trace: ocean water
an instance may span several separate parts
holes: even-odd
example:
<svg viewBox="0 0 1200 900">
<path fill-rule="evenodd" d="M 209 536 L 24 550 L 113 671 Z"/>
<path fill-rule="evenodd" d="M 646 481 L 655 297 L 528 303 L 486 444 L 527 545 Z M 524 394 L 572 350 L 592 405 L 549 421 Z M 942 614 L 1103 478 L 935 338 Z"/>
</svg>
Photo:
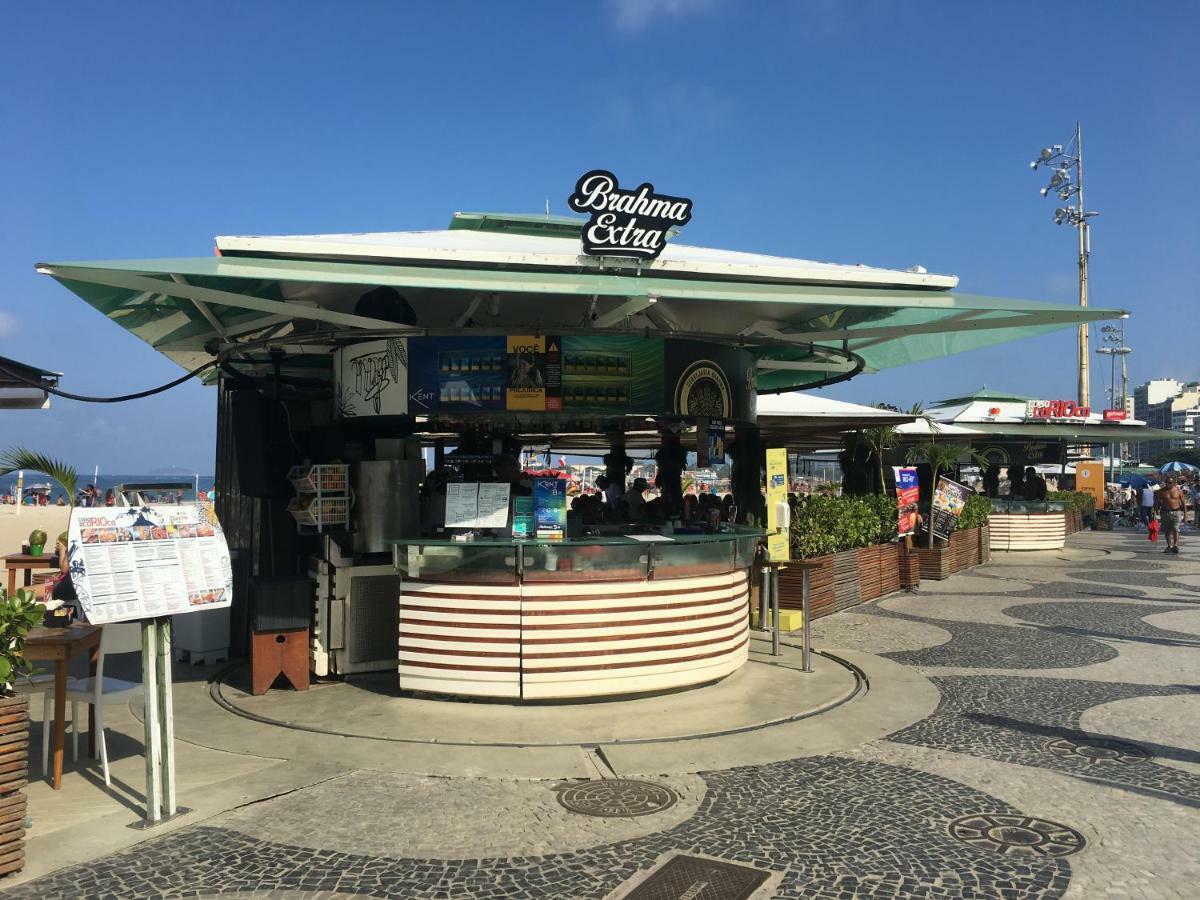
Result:
<svg viewBox="0 0 1200 900">
<path fill-rule="evenodd" d="M 123 483 L 151 483 L 162 484 L 174 482 L 179 483 L 187 482 L 191 486 L 184 494 L 184 500 L 195 500 L 196 475 L 190 474 L 131 475 L 127 474 L 106 475 L 102 472 L 96 482 L 102 498 L 108 489 Z M 24 483 L 27 490 L 33 484 L 48 484 L 52 485 L 51 503 L 65 494 L 59 485 L 47 476 L 26 470 Z M 0 496 L 10 494 L 16 489 L 17 473 L 0 476 Z M 212 491 L 214 484 L 214 475 L 198 475 L 199 490 L 205 492 Z M 80 473 L 78 485 L 81 489 L 92 482 L 91 473 Z"/>
</svg>

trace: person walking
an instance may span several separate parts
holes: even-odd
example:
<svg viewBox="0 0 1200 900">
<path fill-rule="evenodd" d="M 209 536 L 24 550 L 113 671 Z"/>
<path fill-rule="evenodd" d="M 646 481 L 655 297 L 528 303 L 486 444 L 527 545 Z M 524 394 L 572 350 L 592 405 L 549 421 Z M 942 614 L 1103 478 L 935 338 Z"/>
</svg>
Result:
<svg viewBox="0 0 1200 900">
<path fill-rule="evenodd" d="M 1174 477 L 1168 477 L 1165 487 L 1158 492 L 1157 503 L 1161 515 L 1162 527 L 1166 542 L 1164 553 L 1179 554 L 1178 543 L 1181 524 L 1186 515 L 1187 497 L 1177 484 Z"/>
<path fill-rule="evenodd" d="M 1148 527 L 1155 504 L 1155 492 L 1150 484 L 1146 483 L 1141 492 L 1140 511 L 1140 519 L 1142 524 Z"/>
</svg>

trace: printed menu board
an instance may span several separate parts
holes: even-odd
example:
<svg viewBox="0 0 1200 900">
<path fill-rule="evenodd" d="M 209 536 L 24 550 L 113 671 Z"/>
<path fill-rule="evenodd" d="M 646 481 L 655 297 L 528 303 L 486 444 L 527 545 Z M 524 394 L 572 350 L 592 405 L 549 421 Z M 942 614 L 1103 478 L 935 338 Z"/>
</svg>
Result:
<svg viewBox="0 0 1200 900">
<path fill-rule="evenodd" d="M 505 528 L 508 524 L 510 485 L 506 483 L 451 482 L 447 484 L 445 523 L 446 528 Z"/>
<path fill-rule="evenodd" d="M 220 524 L 200 505 L 93 508 L 73 509 L 68 530 L 68 560 L 72 581 L 86 620 L 96 624 L 134 620 L 230 606 L 232 595 L 232 574 L 228 548 Z"/>
<path fill-rule="evenodd" d="M 956 527 L 959 518 L 965 506 L 966 498 L 971 492 L 969 488 L 944 476 L 940 476 L 935 489 L 932 513 L 932 530 L 935 535 L 947 540 Z"/>
</svg>

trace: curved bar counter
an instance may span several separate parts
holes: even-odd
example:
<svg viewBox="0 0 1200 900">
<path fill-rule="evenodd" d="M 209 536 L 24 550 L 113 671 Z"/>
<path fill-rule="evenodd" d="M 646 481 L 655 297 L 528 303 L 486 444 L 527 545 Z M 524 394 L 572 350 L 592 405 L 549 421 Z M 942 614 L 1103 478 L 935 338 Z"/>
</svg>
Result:
<svg viewBox="0 0 1200 900">
<path fill-rule="evenodd" d="M 991 549 L 995 551 L 1055 550 L 1064 548 L 1067 533 L 1067 521 L 1066 504 L 1060 501 L 1034 501 L 993 499 L 988 520 Z"/>
<path fill-rule="evenodd" d="M 395 565 L 400 573 L 399 675 L 401 689 L 446 694 L 534 700 L 629 695 L 709 683 L 733 672 L 748 660 L 749 572 L 761 530 L 741 528 L 729 533 L 684 535 L 647 541 L 625 536 L 549 542 L 498 538 L 463 542 L 417 539 L 393 541 Z"/>
</svg>

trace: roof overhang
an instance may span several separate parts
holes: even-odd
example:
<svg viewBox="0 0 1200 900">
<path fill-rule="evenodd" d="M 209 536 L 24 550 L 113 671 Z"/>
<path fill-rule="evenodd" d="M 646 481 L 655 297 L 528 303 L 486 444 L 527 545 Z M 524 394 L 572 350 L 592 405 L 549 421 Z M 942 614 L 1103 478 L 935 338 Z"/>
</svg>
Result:
<svg viewBox="0 0 1200 900">
<path fill-rule="evenodd" d="M 57 387 L 62 373 L 47 370 L 4 357 L 0 357 L 0 409 L 50 409 L 50 395 L 49 390 Z"/>
</svg>

